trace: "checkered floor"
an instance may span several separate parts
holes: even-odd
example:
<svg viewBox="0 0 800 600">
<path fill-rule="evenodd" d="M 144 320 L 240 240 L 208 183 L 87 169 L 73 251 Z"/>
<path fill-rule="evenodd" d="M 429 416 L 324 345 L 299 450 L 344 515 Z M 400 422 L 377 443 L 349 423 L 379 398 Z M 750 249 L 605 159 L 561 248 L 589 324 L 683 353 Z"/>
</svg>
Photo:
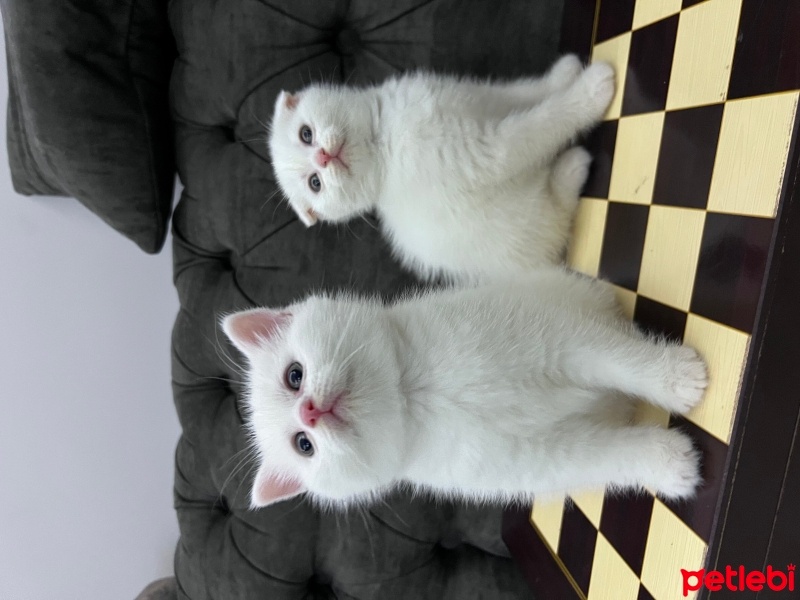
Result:
<svg viewBox="0 0 800 600">
<path fill-rule="evenodd" d="M 703 566 L 722 479 L 740 386 L 765 271 L 798 101 L 800 62 L 796 57 L 800 4 L 797 0 L 769 0 L 770 11 L 765 11 L 761 0 L 601 0 L 594 24 L 592 60 L 606 60 L 617 67 L 618 91 L 605 120 L 587 144 L 596 158 L 576 222 L 569 260 L 574 269 L 612 281 L 628 314 L 642 326 L 680 340 L 698 349 L 708 361 L 712 381 L 703 404 L 682 420 L 651 408 L 643 409 L 641 419 L 687 430 L 703 450 L 706 482 L 697 499 L 689 503 L 666 503 L 651 495 L 614 497 L 592 492 L 554 503 L 534 503 L 530 520 L 572 582 L 578 596 L 591 600 L 682 599 L 680 569 L 695 570 Z"/>
</svg>

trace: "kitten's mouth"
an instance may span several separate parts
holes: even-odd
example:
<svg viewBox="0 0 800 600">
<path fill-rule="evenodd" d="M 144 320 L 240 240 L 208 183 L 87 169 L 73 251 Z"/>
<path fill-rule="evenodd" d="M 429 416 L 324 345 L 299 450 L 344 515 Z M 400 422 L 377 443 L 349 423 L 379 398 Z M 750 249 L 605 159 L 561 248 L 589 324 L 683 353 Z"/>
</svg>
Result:
<svg viewBox="0 0 800 600">
<path fill-rule="evenodd" d="M 350 174 L 350 169 L 349 164 L 339 157 L 337 157 L 332 159 L 331 164 L 336 166 L 337 168 L 341 169 Z"/>
<path fill-rule="evenodd" d="M 332 401 L 324 403 L 328 406 L 324 414 L 337 424 L 344 424 L 344 421 L 341 415 L 341 410 L 340 402 L 347 394 L 347 392 L 341 392 L 335 396 Z"/>
<path fill-rule="evenodd" d="M 331 157 L 333 163 L 342 168 L 349 174 L 350 172 L 350 167 L 348 163 L 344 158 L 345 152 L 345 143 L 343 142 L 337 149 Z"/>
<path fill-rule="evenodd" d="M 315 407 L 312 403 L 301 409 L 301 421 L 308 426 L 313 427 L 324 422 L 327 425 L 336 428 L 347 425 L 342 415 L 342 408 L 340 404 L 343 398 L 347 397 L 347 392 L 340 392 L 331 398 L 327 399 Z"/>
</svg>

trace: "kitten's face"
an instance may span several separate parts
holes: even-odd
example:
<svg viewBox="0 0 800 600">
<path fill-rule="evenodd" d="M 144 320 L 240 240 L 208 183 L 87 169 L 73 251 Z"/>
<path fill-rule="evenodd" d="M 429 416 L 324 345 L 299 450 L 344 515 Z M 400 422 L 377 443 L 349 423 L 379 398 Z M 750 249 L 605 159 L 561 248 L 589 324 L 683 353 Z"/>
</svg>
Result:
<svg viewBox="0 0 800 600">
<path fill-rule="evenodd" d="M 262 460 L 252 493 L 253 506 L 263 506 L 308 490 L 321 503 L 336 504 L 365 499 L 394 482 L 398 476 L 405 436 L 404 406 L 399 393 L 399 370 L 394 350 L 377 308 L 348 301 L 313 297 L 305 302 L 280 311 L 261 309 L 234 314 L 224 319 L 223 328 L 232 341 L 247 356 L 249 364 L 248 384 L 251 432 Z"/>
<path fill-rule="evenodd" d="M 344 221 L 374 208 L 380 174 L 371 141 L 372 134 L 369 119 L 340 89 L 312 86 L 296 94 L 281 92 L 275 104 L 269 142 L 273 167 L 279 184 L 293 209 L 304 224 L 309 227 L 319 220 L 335 222 Z"/>
</svg>

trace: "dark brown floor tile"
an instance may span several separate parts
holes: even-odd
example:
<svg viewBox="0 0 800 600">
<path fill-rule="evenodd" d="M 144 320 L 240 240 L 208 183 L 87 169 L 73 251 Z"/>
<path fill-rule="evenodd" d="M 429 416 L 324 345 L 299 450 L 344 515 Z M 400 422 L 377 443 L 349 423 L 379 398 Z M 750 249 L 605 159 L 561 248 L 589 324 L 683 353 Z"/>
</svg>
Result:
<svg viewBox="0 0 800 600">
<path fill-rule="evenodd" d="M 707 0 L 683 0 L 682 4 L 682 8 L 686 8 L 700 3 L 705 1 Z"/>
<path fill-rule="evenodd" d="M 654 598 L 645 587 L 644 584 L 640 583 L 639 592 L 636 600 L 655 600 Z"/>
<path fill-rule="evenodd" d="M 640 577 L 654 500 L 650 494 L 644 494 L 614 495 L 607 493 L 604 499 L 600 530 L 636 575 Z"/>
<path fill-rule="evenodd" d="M 622 116 L 662 110 L 665 108 L 678 24 L 679 14 L 675 15 L 649 25 L 632 33 L 622 108 Z"/>
<path fill-rule="evenodd" d="M 690 311 L 751 334 L 762 286 L 774 224 L 773 219 L 708 212 L 706 216 Z"/>
<path fill-rule="evenodd" d="M 723 104 L 712 105 L 669 112 L 665 116 L 652 203 L 657 204 L 698 208 L 706 208 L 710 187 L 723 111 Z"/>
<path fill-rule="evenodd" d="M 597 530 L 578 507 L 568 503 L 565 507 L 559 541 L 558 555 L 582 591 L 586 594 L 588 590 L 593 564 L 597 534 Z"/>
<path fill-rule="evenodd" d="M 738 33 L 728 93 L 728 98 L 738 98 L 800 88 L 800 2 L 796 0 L 743 0 Z"/>
<path fill-rule="evenodd" d="M 687 318 L 687 313 L 642 296 L 637 296 L 634 317 L 634 321 L 643 329 L 657 335 L 661 335 L 673 341 L 682 342 Z"/>
<path fill-rule="evenodd" d="M 634 11 L 636 0 L 606 0 L 601 2 L 599 12 L 595 44 L 599 43 L 609 39 L 630 30 L 632 26 Z"/>
<path fill-rule="evenodd" d="M 633 291 L 637 289 L 642 256 L 649 212 L 649 206 L 609 202 L 599 268 L 599 276 L 621 286 Z"/>
<path fill-rule="evenodd" d="M 703 482 L 697 493 L 696 497 L 688 501 L 664 501 L 665 504 L 707 543 L 711 534 L 720 493 L 723 485 L 729 446 L 688 420 L 673 416 L 670 421 L 670 426 L 678 428 L 690 436 L 702 455 L 702 468 Z"/>
<path fill-rule="evenodd" d="M 618 124 L 617 120 L 603 122 L 591 132 L 583 144 L 593 157 L 590 173 L 583 191 L 583 195 L 598 198 L 607 198 L 609 189 L 612 166 L 615 148 Z"/>
</svg>

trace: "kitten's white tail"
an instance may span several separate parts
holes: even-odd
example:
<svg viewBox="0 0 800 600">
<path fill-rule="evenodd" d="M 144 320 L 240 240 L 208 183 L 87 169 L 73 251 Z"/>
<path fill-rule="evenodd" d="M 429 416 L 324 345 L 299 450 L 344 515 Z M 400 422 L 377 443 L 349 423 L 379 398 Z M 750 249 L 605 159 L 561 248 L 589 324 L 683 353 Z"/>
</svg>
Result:
<svg viewBox="0 0 800 600">
<path fill-rule="evenodd" d="M 576 209 L 581 191 L 587 179 L 592 158 L 590 154 L 583 147 L 577 146 L 562 153 L 554 162 L 550 179 L 550 183 L 553 194 L 557 201 L 565 208 L 571 210 Z"/>
</svg>

